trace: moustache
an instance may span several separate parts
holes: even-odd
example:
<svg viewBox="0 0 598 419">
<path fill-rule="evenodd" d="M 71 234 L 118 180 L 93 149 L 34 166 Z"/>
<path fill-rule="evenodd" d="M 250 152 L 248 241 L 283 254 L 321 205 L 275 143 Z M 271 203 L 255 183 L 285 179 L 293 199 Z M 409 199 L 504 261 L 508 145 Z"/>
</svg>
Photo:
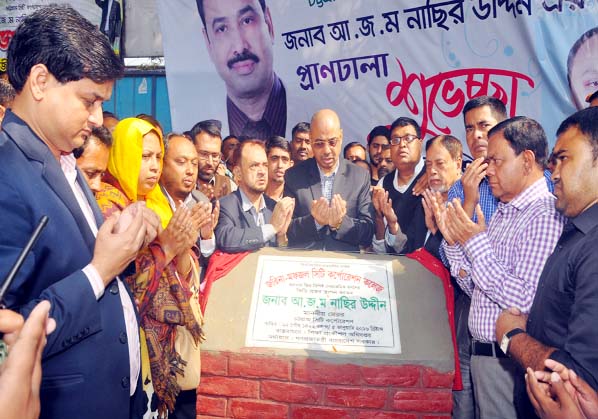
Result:
<svg viewBox="0 0 598 419">
<path fill-rule="evenodd" d="M 226 63 L 229 69 L 232 69 L 233 65 L 237 63 L 242 61 L 251 60 L 255 62 L 255 63 L 259 63 L 259 58 L 254 54 L 247 50 L 243 50 L 242 53 L 236 55 Z"/>
</svg>

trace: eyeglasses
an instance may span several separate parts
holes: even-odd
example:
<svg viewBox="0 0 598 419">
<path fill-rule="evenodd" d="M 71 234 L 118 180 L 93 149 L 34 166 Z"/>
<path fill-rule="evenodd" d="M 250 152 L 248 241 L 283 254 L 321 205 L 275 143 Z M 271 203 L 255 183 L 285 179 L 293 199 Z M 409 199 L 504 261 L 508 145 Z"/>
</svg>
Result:
<svg viewBox="0 0 598 419">
<path fill-rule="evenodd" d="M 210 159 L 219 162 L 221 157 L 221 153 L 211 153 L 204 151 L 198 151 L 198 156 L 200 161 L 206 161 Z"/>
<path fill-rule="evenodd" d="M 402 136 L 392 137 L 390 141 L 391 145 L 398 145 L 402 142 L 400 141 L 404 141 L 408 144 L 409 144 L 418 139 L 419 139 L 416 135 L 410 134 L 409 134 Z"/>
<path fill-rule="evenodd" d="M 312 145 L 315 148 L 321 148 L 325 147 L 326 144 L 328 144 L 330 148 L 335 148 L 339 140 L 340 139 L 335 137 L 325 140 L 315 140 Z"/>
</svg>

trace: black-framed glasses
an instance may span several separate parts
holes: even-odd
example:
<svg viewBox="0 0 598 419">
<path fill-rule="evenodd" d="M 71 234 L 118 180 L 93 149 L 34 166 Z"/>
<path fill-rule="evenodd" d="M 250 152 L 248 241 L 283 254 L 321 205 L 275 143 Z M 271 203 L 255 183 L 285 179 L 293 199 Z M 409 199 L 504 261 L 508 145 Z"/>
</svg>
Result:
<svg viewBox="0 0 598 419">
<path fill-rule="evenodd" d="M 326 139 L 318 139 L 314 141 L 313 140 L 312 146 L 315 148 L 322 148 L 327 144 L 328 144 L 330 148 L 335 148 L 339 140 L 339 138 L 335 137 L 334 138 Z"/>
<path fill-rule="evenodd" d="M 212 153 L 201 150 L 198 153 L 199 160 L 203 161 L 207 161 L 211 159 L 211 160 L 216 162 L 220 162 L 221 157 L 221 153 Z"/>
<path fill-rule="evenodd" d="M 402 142 L 400 141 L 405 141 L 408 145 L 414 141 L 419 139 L 416 135 L 410 134 L 406 134 L 408 135 L 392 137 L 390 141 L 391 145 L 398 145 Z"/>
</svg>

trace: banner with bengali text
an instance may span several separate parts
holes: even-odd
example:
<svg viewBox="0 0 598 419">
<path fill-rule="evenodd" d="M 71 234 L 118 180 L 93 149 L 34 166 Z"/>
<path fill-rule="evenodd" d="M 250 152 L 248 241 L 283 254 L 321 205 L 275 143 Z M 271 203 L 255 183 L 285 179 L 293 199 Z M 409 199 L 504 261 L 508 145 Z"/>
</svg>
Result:
<svg viewBox="0 0 598 419">
<path fill-rule="evenodd" d="M 420 123 L 426 139 L 438 134 L 449 133 L 465 139 L 461 111 L 469 98 L 486 94 L 496 96 L 505 102 L 510 115 L 526 115 L 536 119 L 544 125 L 552 144 L 558 123 L 585 103 L 583 99 L 587 93 L 598 88 L 598 35 L 582 43 L 567 69 L 568 57 L 573 46 L 584 33 L 598 26 L 598 0 L 367 0 L 265 0 L 272 25 L 271 51 L 274 72 L 284 84 L 287 105 L 286 134 L 290 139 L 290 130 L 298 121 L 308 121 L 315 110 L 326 107 L 336 110 L 341 118 L 345 141 L 364 141 L 373 126 L 389 124 L 399 116 L 410 116 Z M 158 0 L 173 124 L 176 130 L 188 130 L 196 121 L 213 118 L 222 120 L 224 134 L 228 134 L 227 89 L 211 56 L 227 57 L 231 52 L 223 49 L 210 55 L 195 0 Z M 258 0 L 216 0 L 235 11 L 247 6 L 260 8 Z M 253 45 L 251 39 L 246 42 L 248 51 L 256 50 L 258 57 L 271 46 Z"/>
</svg>

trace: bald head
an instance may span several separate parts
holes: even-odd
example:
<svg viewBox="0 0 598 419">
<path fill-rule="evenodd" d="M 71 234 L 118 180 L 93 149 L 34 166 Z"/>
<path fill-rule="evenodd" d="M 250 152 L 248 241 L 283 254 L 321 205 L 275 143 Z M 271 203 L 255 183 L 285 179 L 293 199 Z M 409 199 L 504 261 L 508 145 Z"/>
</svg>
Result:
<svg viewBox="0 0 598 419">
<path fill-rule="evenodd" d="M 338 129 L 340 129 L 340 120 L 337 114 L 333 110 L 329 109 L 323 109 L 318 111 L 312 116 L 311 123 L 311 129 L 315 125 L 322 127 L 328 127 Z"/>
<path fill-rule="evenodd" d="M 329 109 L 323 109 L 315 113 L 311 120 L 310 135 L 314 157 L 318 165 L 323 172 L 328 175 L 332 173 L 337 166 L 342 147 L 342 131 L 338 115 L 333 111 Z"/>
</svg>

